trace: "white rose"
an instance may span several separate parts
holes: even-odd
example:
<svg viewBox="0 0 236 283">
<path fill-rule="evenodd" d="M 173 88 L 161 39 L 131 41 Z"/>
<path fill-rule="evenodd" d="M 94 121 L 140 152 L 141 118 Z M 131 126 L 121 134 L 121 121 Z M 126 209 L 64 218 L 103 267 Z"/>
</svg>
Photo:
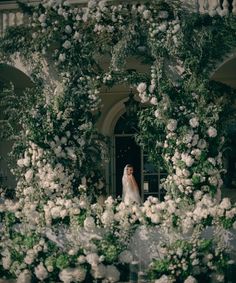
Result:
<svg viewBox="0 0 236 283">
<path fill-rule="evenodd" d="M 79 41 L 81 38 L 81 34 L 80 33 L 76 31 L 73 37 L 75 40 Z"/>
<path fill-rule="evenodd" d="M 66 268 L 62 270 L 59 274 L 59 277 L 61 281 L 66 283 L 75 282 L 83 282 L 86 276 L 86 270 L 80 267 L 76 267 L 78 268 Z"/>
<path fill-rule="evenodd" d="M 22 168 L 23 166 L 24 168 L 24 159 L 20 159 L 18 160 L 17 161 L 17 165 Z"/>
<path fill-rule="evenodd" d="M 155 283 L 171 283 L 175 281 L 171 279 L 167 276 L 165 275 L 162 275 L 162 277 L 156 280 L 155 279 Z"/>
<path fill-rule="evenodd" d="M 104 278 L 106 273 L 106 269 L 105 265 L 101 264 L 99 264 L 94 268 L 92 269 L 92 273 L 93 277 L 97 279 L 100 278 Z"/>
<path fill-rule="evenodd" d="M 210 126 L 207 131 L 208 136 L 213 138 L 217 136 L 217 131 L 214 127 Z"/>
<path fill-rule="evenodd" d="M 61 207 L 60 206 L 56 206 L 52 208 L 50 212 L 51 212 L 52 219 L 53 217 L 54 219 L 58 217 L 60 217 Z"/>
<path fill-rule="evenodd" d="M 168 14 L 169 16 L 168 11 L 163 11 L 165 10 L 161 11 L 160 11 L 158 15 L 158 17 L 164 19 L 168 18 Z"/>
<path fill-rule="evenodd" d="M 197 148 L 204 149 L 205 149 L 207 145 L 206 141 L 204 139 L 200 139 L 198 142 L 197 146 L 199 147 Z"/>
<path fill-rule="evenodd" d="M 158 109 L 156 110 L 155 110 L 154 114 L 156 118 L 161 118 L 161 113 L 159 109 Z"/>
<path fill-rule="evenodd" d="M 162 24 L 157 28 L 162 32 L 166 31 L 167 27 L 167 25 L 166 24 Z"/>
<path fill-rule="evenodd" d="M 60 62 L 64 62 L 66 59 L 66 55 L 63 53 L 62 52 L 59 56 L 59 58 L 58 58 Z"/>
<path fill-rule="evenodd" d="M 113 265 L 108 265 L 106 268 L 106 278 L 111 282 L 115 282 L 119 281 L 120 277 L 120 273 L 117 268 Z"/>
<path fill-rule="evenodd" d="M 171 119 L 168 121 L 167 128 L 168 130 L 173 132 L 173 130 L 174 132 L 177 127 L 177 121 L 173 119 Z"/>
<path fill-rule="evenodd" d="M 153 105 L 157 105 L 157 99 L 154 95 L 150 100 L 150 103 Z"/>
<path fill-rule="evenodd" d="M 145 10 L 143 13 L 143 18 L 147 20 L 148 19 L 151 17 L 151 13 L 150 10 Z"/>
<path fill-rule="evenodd" d="M 184 283 L 197 283 L 197 280 L 192 276 L 188 276 L 186 280 L 185 279 Z"/>
<path fill-rule="evenodd" d="M 68 34 L 71 34 L 72 30 L 72 29 L 68 24 L 65 28 L 65 32 Z"/>
<path fill-rule="evenodd" d="M 29 283 L 33 282 L 31 280 L 31 274 L 29 270 L 24 270 L 18 275 L 16 283 Z"/>
<path fill-rule="evenodd" d="M 125 250 L 121 252 L 119 256 L 119 261 L 122 263 L 131 263 L 133 259 L 133 257 L 130 251 L 126 250 Z"/>
<path fill-rule="evenodd" d="M 34 170 L 30 169 L 24 174 L 26 175 L 24 175 L 27 182 L 31 182 L 31 181 L 33 178 L 33 171 Z"/>
<path fill-rule="evenodd" d="M 109 210 L 106 210 L 102 215 L 101 220 L 103 224 L 107 226 L 110 225 L 114 218 L 114 215 L 113 211 Z"/>
<path fill-rule="evenodd" d="M 38 19 L 40 21 L 38 22 L 45 23 L 46 22 L 46 18 L 47 18 L 45 14 L 41 14 Z"/>
<path fill-rule="evenodd" d="M 48 272 L 44 266 L 43 263 L 41 263 L 36 267 L 35 267 L 34 271 L 37 278 L 42 281 L 45 280 L 48 276 Z"/>
<path fill-rule="evenodd" d="M 230 209 L 231 207 L 231 202 L 229 198 L 223 198 L 223 199 L 220 204 L 219 207 L 222 209 Z"/>
<path fill-rule="evenodd" d="M 84 220 L 84 227 L 86 231 L 93 231 L 96 227 L 93 217 L 89 216 Z"/>
<path fill-rule="evenodd" d="M 97 266 L 99 263 L 99 256 L 95 253 L 91 253 L 87 255 L 86 254 L 86 259 L 89 264 L 93 267 Z"/>
<path fill-rule="evenodd" d="M 66 40 L 63 44 L 62 46 L 64 47 L 62 48 L 69 49 L 71 48 L 71 42 L 68 40 Z"/>
<path fill-rule="evenodd" d="M 140 83 L 137 88 L 138 92 L 141 93 L 145 92 L 147 87 L 146 83 Z"/>
</svg>

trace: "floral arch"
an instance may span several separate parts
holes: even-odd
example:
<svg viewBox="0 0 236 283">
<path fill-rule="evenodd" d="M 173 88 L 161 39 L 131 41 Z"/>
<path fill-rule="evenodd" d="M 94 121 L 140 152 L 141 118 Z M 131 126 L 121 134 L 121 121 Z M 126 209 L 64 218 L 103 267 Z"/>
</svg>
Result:
<svg viewBox="0 0 236 283">
<path fill-rule="evenodd" d="M 145 263 L 145 273 L 150 279 L 159 282 L 226 282 L 230 280 L 227 269 L 232 262 L 230 255 L 232 231 L 236 225 L 236 209 L 229 199 L 221 200 L 218 196 L 222 183 L 223 168 L 221 151 L 224 144 L 224 134 L 222 125 L 232 113 L 230 106 L 236 92 L 223 84 L 209 81 L 209 74 L 215 67 L 215 59 L 222 58 L 235 47 L 236 18 L 231 14 L 227 17 L 200 15 L 185 10 L 177 1 L 150 1 L 146 3 L 122 4 L 114 5 L 108 1 L 89 1 L 87 9 L 70 6 L 67 1 L 45 1 L 35 7 L 21 6 L 29 16 L 29 27 L 21 26 L 9 29 L 0 45 L 1 55 L 6 57 L 18 52 L 32 67 L 34 87 L 24 93 L 28 105 L 19 109 L 22 130 L 13 151 L 17 161 L 13 170 L 18 179 L 15 200 L 4 199 L 1 203 L 1 276 L 18 278 L 18 282 L 41 281 L 90 282 L 94 279 L 104 282 L 114 282 L 127 279 L 129 267 L 135 268 L 134 260 L 139 260 L 132 245 L 139 238 L 141 246 L 143 237 L 149 233 L 163 235 L 153 240 L 158 252 Z M 124 81 L 137 88 L 141 101 L 150 103 L 151 107 L 140 111 L 138 143 L 147 150 L 153 163 L 163 162 L 169 173 L 163 185 L 167 192 L 164 203 L 150 197 L 142 206 L 134 205 L 127 206 L 122 202 L 108 197 L 102 204 L 103 183 L 101 165 L 105 152 L 101 141 L 105 138 L 96 131 L 95 126 L 99 113 L 100 101 L 98 93 L 102 85 L 110 86 Z M 150 62 L 150 74 L 126 70 L 125 65 L 127 56 L 138 56 Z M 52 79 L 52 84 L 47 84 L 41 60 L 48 57 L 58 71 L 57 80 Z M 105 71 L 96 60 L 98 54 L 108 54 L 111 58 L 109 68 Z"/>
</svg>

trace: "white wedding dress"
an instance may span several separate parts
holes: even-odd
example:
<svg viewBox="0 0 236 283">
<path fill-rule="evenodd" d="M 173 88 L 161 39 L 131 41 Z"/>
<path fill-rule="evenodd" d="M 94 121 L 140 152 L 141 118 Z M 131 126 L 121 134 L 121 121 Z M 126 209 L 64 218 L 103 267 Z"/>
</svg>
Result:
<svg viewBox="0 0 236 283">
<path fill-rule="evenodd" d="M 127 168 L 125 165 L 124 172 L 122 179 L 123 190 L 122 197 L 123 202 L 127 205 L 129 205 L 133 203 L 141 204 L 141 199 L 139 193 L 138 187 L 136 182 L 133 176 L 131 175 L 127 175 Z"/>
</svg>

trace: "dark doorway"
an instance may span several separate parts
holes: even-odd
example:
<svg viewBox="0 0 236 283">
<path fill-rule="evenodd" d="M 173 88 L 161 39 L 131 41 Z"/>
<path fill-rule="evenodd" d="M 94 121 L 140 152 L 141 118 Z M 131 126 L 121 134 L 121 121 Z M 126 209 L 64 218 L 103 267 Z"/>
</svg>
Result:
<svg viewBox="0 0 236 283">
<path fill-rule="evenodd" d="M 116 197 L 121 196 L 122 196 L 122 181 L 123 171 L 126 164 L 132 164 L 134 168 L 134 176 L 138 184 L 140 190 L 141 184 L 141 152 L 140 148 L 136 143 L 134 138 L 135 137 L 131 135 L 129 136 L 115 136 L 115 167 L 116 193 Z"/>
</svg>

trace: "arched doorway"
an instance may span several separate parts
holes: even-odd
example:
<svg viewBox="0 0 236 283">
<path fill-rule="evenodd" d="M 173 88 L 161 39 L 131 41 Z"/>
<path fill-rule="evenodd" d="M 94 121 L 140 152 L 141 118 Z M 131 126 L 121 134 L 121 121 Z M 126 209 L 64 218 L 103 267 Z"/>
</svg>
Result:
<svg viewBox="0 0 236 283">
<path fill-rule="evenodd" d="M 117 197 L 122 195 L 122 177 L 124 168 L 126 164 L 132 164 L 134 168 L 134 175 L 140 189 L 142 188 L 141 181 L 141 150 L 135 141 L 135 137 L 136 129 L 130 125 L 127 121 L 126 114 L 123 114 L 119 119 L 116 124 L 114 131 L 114 135 L 115 157 L 115 193 Z"/>
<path fill-rule="evenodd" d="M 134 175 L 139 187 L 141 197 L 144 202 L 149 196 L 157 197 L 161 200 L 163 200 L 165 194 L 164 190 L 160 187 L 161 179 L 166 177 L 167 173 L 160 166 L 156 167 L 149 161 L 147 153 L 142 150 L 135 140 L 135 134 L 137 134 L 137 130 L 135 125 L 129 123 L 125 112 L 123 115 L 121 115 L 116 124 L 114 130 L 114 138 L 113 136 L 114 152 L 113 157 L 114 163 L 114 173 L 113 177 L 114 191 L 114 195 L 117 197 L 122 195 L 122 177 L 124 168 L 126 164 L 132 164 L 134 168 Z"/>
</svg>

